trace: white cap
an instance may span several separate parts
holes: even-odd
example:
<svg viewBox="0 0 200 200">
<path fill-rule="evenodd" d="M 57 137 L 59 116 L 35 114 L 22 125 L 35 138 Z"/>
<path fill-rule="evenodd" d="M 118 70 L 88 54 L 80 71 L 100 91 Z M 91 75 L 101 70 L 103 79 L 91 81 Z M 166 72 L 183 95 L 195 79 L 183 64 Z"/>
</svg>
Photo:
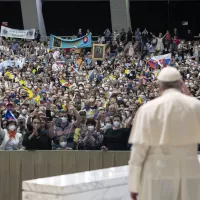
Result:
<svg viewBox="0 0 200 200">
<path fill-rule="evenodd" d="M 176 68 L 172 67 L 166 67 L 164 68 L 163 68 L 158 76 L 158 80 L 164 82 L 172 82 L 181 80 L 181 75 L 180 73 Z"/>
</svg>

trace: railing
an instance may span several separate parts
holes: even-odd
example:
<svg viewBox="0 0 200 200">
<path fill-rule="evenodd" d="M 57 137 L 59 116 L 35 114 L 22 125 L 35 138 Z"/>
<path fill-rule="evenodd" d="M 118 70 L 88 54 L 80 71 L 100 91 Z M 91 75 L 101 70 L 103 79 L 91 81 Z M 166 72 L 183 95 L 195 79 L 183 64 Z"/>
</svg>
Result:
<svg viewBox="0 0 200 200">
<path fill-rule="evenodd" d="M 99 36 L 91 36 L 93 41 L 96 41 L 97 40 Z M 57 36 L 63 38 L 68 38 L 69 39 L 73 37 L 74 36 Z M 50 36 L 41 36 L 41 38 L 45 38 L 46 39 L 44 40 L 49 39 Z"/>
<path fill-rule="evenodd" d="M 86 151 L 0 151 L 0 200 L 21 200 L 22 182 L 24 180 L 28 180 L 65 174 L 87 171 L 105 168 L 127 165 L 129 157 L 129 152 L 118 152 Z"/>
</svg>

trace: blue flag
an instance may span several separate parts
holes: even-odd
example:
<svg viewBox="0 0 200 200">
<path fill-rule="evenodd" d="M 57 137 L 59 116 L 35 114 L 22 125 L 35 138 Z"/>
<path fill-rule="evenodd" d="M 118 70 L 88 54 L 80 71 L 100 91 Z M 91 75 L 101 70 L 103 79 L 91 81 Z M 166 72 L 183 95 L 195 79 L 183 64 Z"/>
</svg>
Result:
<svg viewBox="0 0 200 200">
<path fill-rule="evenodd" d="M 13 115 L 11 111 L 7 110 L 5 114 L 5 119 L 8 120 L 16 120 L 15 116 Z"/>
<path fill-rule="evenodd" d="M 94 70 L 93 69 L 89 75 L 89 82 L 91 83 L 94 79 L 95 78 L 94 74 Z"/>
</svg>

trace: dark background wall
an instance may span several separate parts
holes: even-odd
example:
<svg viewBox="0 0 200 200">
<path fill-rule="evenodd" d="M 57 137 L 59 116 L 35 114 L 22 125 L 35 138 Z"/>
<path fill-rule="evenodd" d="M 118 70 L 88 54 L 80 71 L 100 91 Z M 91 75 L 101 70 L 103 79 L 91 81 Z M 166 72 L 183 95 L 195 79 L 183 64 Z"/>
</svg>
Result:
<svg viewBox="0 0 200 200">
<path fill-rule="evenodd" d="M 78 29 L 81 28 L 85 30 L 85 32 L 88 27 L 92 31 L 93 35 L 96 35 L 103 31 L 107 28 L 111 28 L 111 23 L 110 6 L 109 1 L 97 2 L 62 2 L 56 1 L 58 2 L 45 2 L 43 5 L 43 14 L 46 26 L 47 32 L 48 34 L 67 35 L 77 34 Z"/>
<path fill-rule="evenodd" d="M 146 2 L 144 1 L 137 2 L 131 1 L 130 6 L 130 11 L 132 26 L 133 30 L 139 27 L 143 29 L 146 28 L 151 31 L 156 33 L 161 32 L 165 33 L 167 29 L 173 30 L 174 28 L 178 28 L 179 32 L 183 33 L 184 30 L 184 33 L 187 29 L 191 29 L 194 34 L 196 34 L 200 32 L 200 26 L 198 22 L 200 18 L 200 14 L 199 9 L 200 5 L 200 1 L 170 1 L 169 5 L 167 1 L 150 1 Z M 182 21 L 188 21 L 190 26 L 186 27 L 182 26 Z"/>
<path fill-rule="evenodd" d="M 72 2 L 58 1 L 45 1 L 43 5 L 43 12 L 46 29 L 48 34 L 63 35 L 69 35 L 76 34 L 79 28 L 86 30 L 88 28 L 92 31 L 93 35 L 97 35 L 102 32 L 107 28 L 111 28 L 111 20 L 110 5 L 109 1 L 82 2 L 76 1 Z M 168 29 L 178 28 L 179 32 L 182 32 L 182 30 L 191 29 L 194 34 L 198 34 L 200 31 L 200 26 L 198 22 L 200 18 L 200 14 L 199 10 L 200 6 L 200 1 L 171 1 L 168 8 L 168 1 L 130 1 L 130 12 L 133 31 L 138 27 L 142 29 L 146 27 L 150 31 L 154 32 L 155 34 L 159 32 L 164 32 Z M 23 29 L 23 22 L 20 1 L 10 2 L 4 2 L 0 1 L 0 22 L 5 21 L 9 21 L 9 27 L 20 29 Z M 181 24 L 182 21 L 189 21 L 189 27 L 183 27 Z"/>
<path fill-rule="evenodd" d="M 21 8 L 20 1 L 18 2 L 1 2 L 0 0 L 0 24 L 5 21 L 9 22 L 9 27 L 19 29 L 23 29 L 23 24 Z"/>
</svg>

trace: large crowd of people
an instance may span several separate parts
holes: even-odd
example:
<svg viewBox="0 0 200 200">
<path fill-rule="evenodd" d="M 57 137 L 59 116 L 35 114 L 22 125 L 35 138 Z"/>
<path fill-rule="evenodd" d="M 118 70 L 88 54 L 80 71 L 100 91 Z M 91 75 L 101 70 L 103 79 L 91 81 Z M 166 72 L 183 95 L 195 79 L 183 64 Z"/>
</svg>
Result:
<svg viewBox="0 0 200 200">
<path fill-rule="evenodd" d="M 183 80 L 182 92 L 200 99 L 200 67 L 199 63 L 200 51 L 200 43 L 195 41 L 190 29 L 184 39 L 180 39 L 176 28 L 171 34 L 168 30 L 165 34 L 150 33 L 146 28 L 142 32 L 138 28 L 134 33 L 130 28 L 127 33 L 123 29 L 120 33 L 106 29 L 104 33 L 98 37 L 96 43 L 102 44 L 105 43 L 107 47 L 104 61 L 92 60 L 92 49 L 59 49 L 57 48 L 49 49 L 48 41 L 40 41 L 40 37 L 37 36 L 36 40 L 31 41 L 0 37 L 0 101 L 1 115 L 0 150 L 130 150 L 128 140 L 134 117 L 138 108 L 152 99 L 159 97 L 159 91 L 157 83 L 157 77 L 163 66 L 158 66 L 154 69 L 148 65 L 148 60 L 153 56 L 171 53 L 172 57 L 169 66 L 177 68 L 181 73 Z M 84 36 L 80 28 L 76 37 Z M 91 34 L 90 30 L 87 30 L 87 34 Z"/>
</svg>

